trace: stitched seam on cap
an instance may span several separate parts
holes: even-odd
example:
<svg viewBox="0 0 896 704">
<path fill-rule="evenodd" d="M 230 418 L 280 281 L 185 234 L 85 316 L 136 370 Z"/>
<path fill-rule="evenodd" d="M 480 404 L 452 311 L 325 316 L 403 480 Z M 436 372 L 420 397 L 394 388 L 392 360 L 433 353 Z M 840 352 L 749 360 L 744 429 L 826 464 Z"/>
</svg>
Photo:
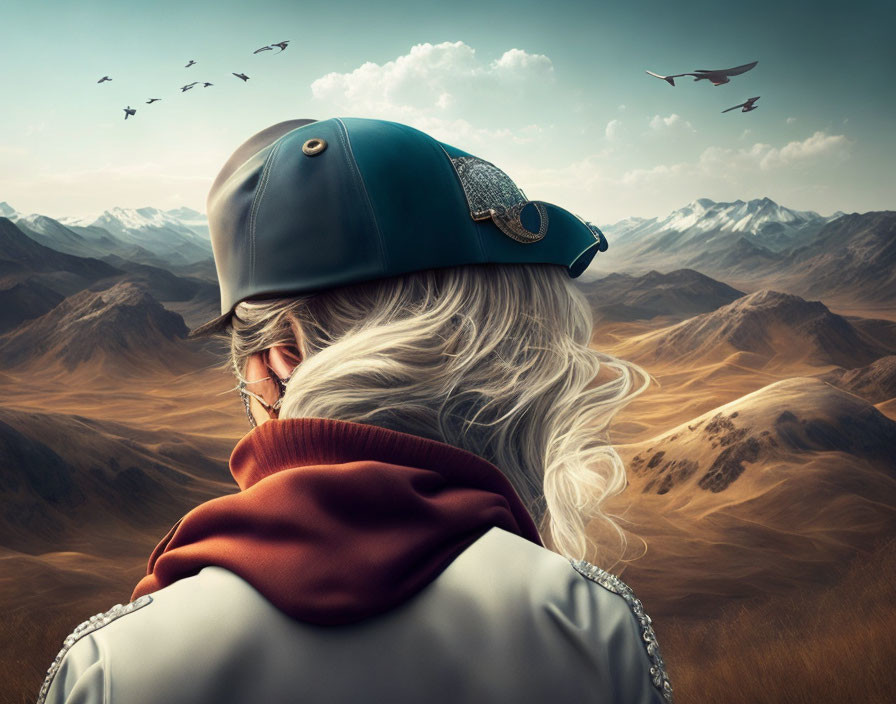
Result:
<svg viewBox="0 0 896 704">
<path fill-rule="evenodd" d="M 389 270 L 389 265 L 381 231 L 374 211 L 362 176 L 357 166 L 357 161 L 353 152 L 348 134 L 347 128 L 340 118 L 333 118 L 342 129 L 337 131 L 347 151 L 346 158 L 350 171 L 354 171 L 357 177 L 357 183 L 360 184 L 361 194 L 368 206 L 367 210 L 373 223 L 374 229 L 377 234 L 377 238 L 381 259 L 381 265 L 384 272 Z"/>
<path fill-rule="evenodd" d="M 250 252 L 250 280 L 249 285 L 254 287 L 256 278 L 256 254 L 255 237 L 257 213 L 266 188 L 274 159 L 282 144 L 282 140 L 277 142 L 268 157 L 264 166 L 260 184 L 256 191 L 256 194 L 250 212 L 249 226 Z"/>
</svg>

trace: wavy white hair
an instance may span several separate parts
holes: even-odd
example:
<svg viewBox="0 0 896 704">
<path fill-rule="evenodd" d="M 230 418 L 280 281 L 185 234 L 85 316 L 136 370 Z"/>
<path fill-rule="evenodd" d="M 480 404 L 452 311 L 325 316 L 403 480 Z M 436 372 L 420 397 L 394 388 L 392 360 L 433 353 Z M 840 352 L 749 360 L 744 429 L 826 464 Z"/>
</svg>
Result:
<svg viewBox="0 0 896 704">
<path fill-rule="evenodd" d="M 649 386 L 651 377 L 641 367 L 590 348 L 593 325 L 590 305 L 562 266 L 543 264 L 480 264 L 429 270 L 337 288 L 313 294 L 240 303 L 236 309 L 230 336 L 232 370 L 242 376 L 249 355 L 277 345 L 295 345 L 303 358 L 286 387 L 280 418 L 321 417 L 371 424 L 436 440 L 474 453 L 501 468 L 533 516 L 549 549 L 578 560 L 608 548 L 589 539 L 588 522 L 605 521 L 625 548 L 625 534 L 600 505 L 626 486 L 625 466 L 607 438 L 608 424 L 621 407 Z M 602 364 L 618 373 L 610 381 L 591 387 Z"/>
</svg>

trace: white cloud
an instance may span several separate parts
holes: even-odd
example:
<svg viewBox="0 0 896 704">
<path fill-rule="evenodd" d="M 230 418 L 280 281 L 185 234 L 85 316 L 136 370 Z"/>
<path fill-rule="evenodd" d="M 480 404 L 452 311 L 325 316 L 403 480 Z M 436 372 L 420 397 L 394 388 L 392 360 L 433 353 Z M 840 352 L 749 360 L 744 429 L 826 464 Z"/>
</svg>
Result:
<svg viewBox="0 0 896 704">
<path fill-rule="evenodd" d="M 547 55 L 531 54 L 519 49 L 510 49 L 488 65 L 480 61 L 474 49 L 461 41 L 435 44 L 424 43 L 413 46 L 409 53 L 382 64 L 367 62 L 349 73 L 329 73 L 313 81 L 311 88 L 313 99 L 342 108 L 349 108 L 357 114 L 361 112 L 387 113 L 394 116 L 414 113 L 436 107 L 445 107 L 446 96 L 493 91 L 504 84 L 528 80 L 541 82 L 553 80 L 553 65 Z"/>
<path fill-rule="evenodd" d="M 622 124 L 621 120 L 615 119 L 611 119 L 607 124 L 605 130 L 605 135 L 608 140 L 612 140 L 616 139 L 619 135 L 621 130 Z"/>
<path fill-rule="evenodd" d="M 626 185 L 642 185 L 646 183 L 671 177 L 676 177 L 684 173 L 689 165 L 682 163 L 678 163 L 669 165 L 657 165 L 649 169 L 633 169 L 624 173 L 620 181 Z"/>
<path fill-rule="evenodd" d="M 537 124 L 508 122 L 507 115 L 531 115 L 531 99 L 536 96 L 543 105 L 551 103 L 545 97 L 550 87 L 556 84 L 553 65 L 549 57 L 513 47 L 491 62 L 482 60 L 473 48 L 461 41 L 434 44 L 426 43 L 414 45 L 408 53 L 381 64 L 367 62 L 350 72 L 326 74 L 311 83 L 312 98 L 333 112 L 395 120 L 423 130 L 442 141 L 473 147 L 494 139 L 516 144 L 530 142 L 544 129 Z M 474 124 L 471 120 L 487 124 L 485 116 L 491 111 L 496 116 L 495 127 Z"/>
<path fill-rule="evenodd" d="M 841 158 L 847 155 L 848 144 L 845 135 L 829 135 L 817 130 L 813 135 L 802 141 L 793 141 L 778 149 L 764 145 L 755 145 L 751 154 L 759 158 L 759 167 L 764 170 L 792 164 L 820 157 L 826 157 Z"/>
<path fill-rule="evenodd" d="M 553 74 L 553 66 L 551 61 L 546 55 L 538 54 L 530 54 L 522 50 L 514 48 L 507 51 L 498 59 L 492 62 L 491 70 L 515 77 L 527 74 L 540 74 L 544 76 Z"/>
<path fill-rule="evenodd" d="M 657 132 L 673 129 L 685 129 L 693 132 L 694 130 L 690 122 L 686 121 L 677 114 L 674 114 L 664 117 L 658 114 L 651 119 L 649 124 L 652 131 Z"/>
<path fill-rule="evenodd" d="M 787 125 L 795 123 L 797 120 L 797 118 L 793 117 L 787 117 L 786 120 Z"/>
</svg>

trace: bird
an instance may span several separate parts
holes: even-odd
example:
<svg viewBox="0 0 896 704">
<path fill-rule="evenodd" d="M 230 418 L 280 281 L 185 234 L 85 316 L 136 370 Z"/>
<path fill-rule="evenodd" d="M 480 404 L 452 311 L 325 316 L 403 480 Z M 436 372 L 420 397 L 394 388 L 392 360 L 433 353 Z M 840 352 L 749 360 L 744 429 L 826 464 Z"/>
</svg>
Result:
<svg viewBox="0 0 896 704">
<path fill-rule="evenodd" d="M 181 87 L 182 92 L 184 92 L 190 89 L 198 83 L 199 82 L 192 82 L 194 83 L 187 84 Z"/>
<path fill-rule="evenodd" d="M 245 82 L 249 79 L 249 77 L 243 73 L 238 73 L 232 72 L 234 76 L 235 76 L 241 79 Z"/>
<path fill-rule="evenodd" d="M 124 109 L 125 115 L 125 120 L 130 116 L 135 115 L 136 111 L 136 109 L 134 109 L 129 106 L 128 106 Z"/>
<path fill-rule="evenodd" d="M 265 46 L 263 47 L 258 49 L 253 52 L 253 54 L 255 54 L 268 50 L 272 50 L 272 46 Z"/>
<path fill-rule="evenodd" d="M 665 76 L 654 73 L 650 71 L 645 71 L 650 75 L 664 80 L 674 87 L 674 78 L 682 76 L 693 76 L 695 81 L 704 79 L 708 80 L 715 86 L 721 85 L 730 82 L 730 76 L 738 75 L 747 72 L 757 65 L 758 61 L 754 61 L 750 63 L 732 68 L 719 70 L 697 70 L 692 73 L 684 73 Z"/>
<path fill-rule="evenodd" d="M 157 98 L 152 98 L 148 100 L 145 102 L 148 104 L 150 104 L 154 102 L 162 100 Z"/>
<path fill-rule="evenodd" d="M 737 108 L 740 107 L 742 108 L 742 112 L 748 112 L 754 110 L 759 106 L 754 105 L 760 96 L 749 98 L 749 99 L 743 103 L 732 107 L 722 111 L 724 113 Z"/>
<path fill-rule="evenodd" d="M 109 76 L 105 76 L 98 80 L 97 83 L 101 83 L 106 81 L 110 81 L 112 80 Z"/>
<path fill-rule="evenodd" d="M 271 47 L 275 46 L 280 47 L 281 51 L 281 52 L 285 50 L 290 40 L 286 40 L 281 42 L 272 44 Z"/>
<path fill-rule="evenodd" d="M 208 82 L 203 82 L 203 87 L 208 87 L 213 85 L 212 83 Z"/>
<path fill-rule="evenodd" d="M 195 62 L 195 61 L 191 59 L 188 64 L 185 65 L 185 67 L 189 67 L 198 62 Z"/>
</svg>

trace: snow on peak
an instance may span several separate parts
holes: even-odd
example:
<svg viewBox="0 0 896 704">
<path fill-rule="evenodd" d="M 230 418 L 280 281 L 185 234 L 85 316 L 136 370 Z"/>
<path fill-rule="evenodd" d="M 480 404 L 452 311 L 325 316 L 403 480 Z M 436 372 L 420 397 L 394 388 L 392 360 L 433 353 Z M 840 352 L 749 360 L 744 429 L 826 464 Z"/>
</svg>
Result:
<svg viewBox="0 0 896 704">
<path fill-rule="evenodd" d="M 757 233 L 769 224 L 795 226 L 823 219 L 817 213 L 810 211 L 797 211 L 781 206 L 769 198 L 765 197 L 748 201 L 717 202 L 704 198 L 700 198 L 677 210 L 659 222 L 661 229 L 681 231 L 696 229 L 705 232 L 718 230 L 733 232 Z"/>
<path fill-rule="evenodd" d="M 18 214 L 16 210 L 6 202 L 4 201 L 0 203 L 0 216 L 10 218 L 15 218 Z"/>
</svg>

